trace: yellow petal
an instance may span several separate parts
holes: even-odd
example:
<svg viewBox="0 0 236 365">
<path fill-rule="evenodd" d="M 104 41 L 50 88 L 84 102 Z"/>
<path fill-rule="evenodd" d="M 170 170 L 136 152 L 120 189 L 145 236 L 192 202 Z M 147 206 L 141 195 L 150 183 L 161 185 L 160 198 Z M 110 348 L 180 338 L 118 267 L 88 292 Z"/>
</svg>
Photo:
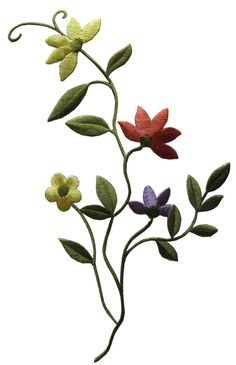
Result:
<svg viewBox="0 0 236 365">
<path fill-rule="evenodd" d="M 57 173 L 53 175 L 51 179 L 51 182 L 52 186 L 56 188 L 61 185 L 65 183 L 66 179 L 64 175 L 60 173 Z"/>
<path fill-rule="evenodd" d="M 68 38 L 64 36 L 60 36 L 56 35 L 55 36 L 51 36 L 46 39 L 46 43 L 50 46 L 57 48 L 64 46 L 69 46 L 70 44 L 70 42 Z"/>
<path fill-rule="evenodd" d="M 45 196 L 48 201 L 51 202 L 56 202 L 58 198 L 57 189 L 53 187 L 49 187 L 45 192 Z"/>
<path fill-rule="evenodd" d="M 94 38 L 97 33 L 99 32 L 101 25 L 101 19 L 95 19 L 87 24 L 82 30 L 81 34 L 79 36 L 80 39 L 85 43 L 89 41 Z"/>
<path fill-rule="evenodd" d="M 57 205 L 58 209 L 62 211 L 66 211 L 70 209 L 71 205 L 71 203 L 68 196 L 67 197 L 59 198 L 57 201 Z"/>
<path fill-rule="evenodd" d="M 61 81 L 63 81 L 73 72 L 76 67 L 77 63 L 77 54 L 72 52 L 71 52 L 64 58 L 60 64 L 59 68 L 59 72 Z"/>
<path fill-rule="evenodd" d="M 67 46 L 65 47 L 56 48 L 49 56 L 46 62 L 48 64 L 52 64 L 63 60 L 67 54 L 69 54 L 71 51 L 70 47 Z"/>
<path fill-rule="evenodd" d="M 68 198 L 69 199 L 71 203 L 75 203 L 81 201 L 82 197 L 81 192 L 78 190 L 76 189 L 72 189 L 69 191 Z"/>
<path fill-rule="evenodd" d="M 75 176 L 70 176 L 68 177 L 67 177 L 66 181 L 66 185 L 70 188 L 74 189 L 78 187 L 79 185 L 79 181 L 77 177 Z"/>
<path fill-rule="evenodd" d="M 70 39 L 78 38 L 81 31 L 81 27 L 77 20 L 74 18 L 73 17 L 67 27 L 67 34 Z"/>
</svg>

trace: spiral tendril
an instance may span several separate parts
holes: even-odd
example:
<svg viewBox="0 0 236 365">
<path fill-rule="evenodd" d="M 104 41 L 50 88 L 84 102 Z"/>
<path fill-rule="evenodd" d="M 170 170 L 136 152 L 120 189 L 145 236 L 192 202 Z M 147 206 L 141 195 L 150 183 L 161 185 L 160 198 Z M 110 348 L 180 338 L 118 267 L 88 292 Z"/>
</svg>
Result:
<svg viewBox="0 0 236 365">
<path fill-rule="evenodd" d="M 65 19 L 67 16 L 68 15 L 66 11 L 64 10 L 59 10 L 53 15 L 52 20 L 52 22 L 54 26 L 56 31 L 58 31 L 60 34 L 64 35 L 64 34 L 60 29 L 56 21 L 56 17 L 60 14 L 62 14 L 62 19 Z"/>
</svg>

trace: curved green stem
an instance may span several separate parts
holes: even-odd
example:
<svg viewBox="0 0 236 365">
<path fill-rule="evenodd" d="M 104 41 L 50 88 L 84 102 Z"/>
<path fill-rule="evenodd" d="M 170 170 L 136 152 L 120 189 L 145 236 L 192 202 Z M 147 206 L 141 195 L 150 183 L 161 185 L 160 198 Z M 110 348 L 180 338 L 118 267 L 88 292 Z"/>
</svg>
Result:
<svg viewBox="0 0 236 365">
<path fill-rule="evenodd" d="M 113 316 L 110 311 L 107 307 L 105 302 L 103 293 L 101 283 L 98 272 L 96 262 L 96 244 L 94 236 L 91 228 L 87 220 L 84 215 L 78 207 L 74 204 L 72 204 L 72 207 L 78 212 L 84 223 L 87 229 L 90 236 L 91 241 L 93 248 L 93 267 L 95 275 L 96 280 L 98 287 L 99 292 L 101 301 L 104 309 L 108 315 L 113 321 L 114 323 L 118 323 L 117 322 Z"/>
</svg>

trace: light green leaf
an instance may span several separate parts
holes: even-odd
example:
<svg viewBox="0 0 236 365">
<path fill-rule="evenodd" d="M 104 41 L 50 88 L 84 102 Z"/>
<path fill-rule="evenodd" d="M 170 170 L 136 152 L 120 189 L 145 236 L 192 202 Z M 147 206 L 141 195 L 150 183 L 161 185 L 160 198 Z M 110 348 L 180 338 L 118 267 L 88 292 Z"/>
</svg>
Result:
<svg viewBox="0 0 236 365">
<path fill-rule="evenodd" d="M 199 208 L 199 212 L 202 212 L 211 210 L 217 207 L 220 203 L 223 198 L 223 195 L 214 195 L 208 199 L 202 204 L 200 210 Z"/>
<path fill-rule="evenodd" d="M 110 130 L 108 125 L 105 121 L 105 120 L 99 117 L 90 115 L 83 115 L 85 116 L 80 116 L 72 119 L 67 122 L 66 125 L 74 131 L 79 134 L 92 137 L 101 135 L 106 133 Z"/>
<path fill-rule="evenodd" d="M 62 244 L 64 248 L 71 258 L 81 263 L 88 263 L 93 264 L 93 259 L 89 252 L 81 245 L 79 243 L 65 239 L 61 238 L 59 238 L 59 240 Z"/>
<path fill-rule="evenodd" d="M 131 56 L 132 52 L 132 47 L 130 44 L 120 50 L 111 57 L 108 63 L 106 71 L 106 74 L 109 76 L 113 71 L 127 63 L 127 62 Z"/>
<path fill-rule="evenodd" d="M 78 55 L 79 54 L 71 52 L 63 59 L 59 67 L 60 80 L 63 81 L 73 72 L 76 67 L 77 63 Z"/>
<path fill-rule="evenodd" d="M 88 42 L 88 41 L 92 40 L 99 31 L 101 26 L 101 19 L 95 19 L 87 24 L 82 30 L 79 36 L 78 36 L 83 42 L 84 43 Z"/>
<path fill-rule="evenodd" d="M 55 36 L 51 36 L 46 39 L 46 43 L 50 46 L 57 48 L 65 46 L 69 46 L 70 45 L 70 41 L 69 40 L 67 37 L 63 36 L 53 35 Z"/>
<path fill-rule="evenodd" d="M 97 205 L 90 205 L 86 206 L 81 209 L 82 213 L 91 218 L 97 220 L 103 220 L 108 218 L 112 216 L 111 215 L 103 206 Z"/>
<path fill-rule="evenodd" d="M 156 242 L 159 250 L 160 255 L 164 258 L 173 261 L 178 261 L 178 255 L 174 247 L 167 242 L 165 241 L 158 241 Z"/>
<path fill-rule="evenodd" d="M 63 47 L 57 48 L 51 53 L 46 62 L 48 64 L 52 64 L 60 61 L 64 59 L 66 55 L 70 53 L 71 51 L 70 47 L 64 46 Z"/>
<path fill-rule="evenodd" d="M 206 189 L 207 192 L 215 191 L 217 189 L 225 182 L 229 174 L 230 170 L 230 163 L 226 163 L 215 170 L 213 172 L 210 176 L 207 182 Z"/>
<path fill-rule="evenodd" d="M 195 226 L 190 232 L 202 237 L 209 237 L 215 234 L 218 230 L 216 227 L 206 224 L 202 224 L 202 225 Z"/>
<path fill-rule="evenodd" d="M 74 39 L 78 37 L 79 37 L 79 36 L 81 32 L 81 27 L 78 21 L 74 18 L 72 18 L 67 27 L 67 34 L 70 39 Z"/>
<path fill-rule="evenodd" d="M 101 176 L 97 176 L 96 181 L 96 189 L 97 195 L 100 201 L 108 212 L 112 214 L 115 210 L 117 202 L 117 197 L 115 189 L 111 183 L 107 180 Z"/>
<path fill-rule="evenodd" d="M 193 207 L 197 210 L 200 208 L 202 200 L 202 196 L 201 189 L 198 183 L 193 177 L 189 175 L 187 179 L 187 187 L 188 197 L 190 202 Z"/>
<path fill-rule="evenodd" d="M 69 90 L 60 98 L 50 115 L 47 121 L 51 121 L 62 118 L 70 113 L 81 103 L 87 92 L 89 85 L 90 84 L 82 84 Z"/>
<path fill-rule="evenodd" d="M 173 204 L 169 213 L 167 221 L 168 229 L 169 232 L 172 239 L 176 234 L 177 234 L 180 228 L 181 224 L 181 215 L 178 208 L 174 205 Z"/>
</svg>

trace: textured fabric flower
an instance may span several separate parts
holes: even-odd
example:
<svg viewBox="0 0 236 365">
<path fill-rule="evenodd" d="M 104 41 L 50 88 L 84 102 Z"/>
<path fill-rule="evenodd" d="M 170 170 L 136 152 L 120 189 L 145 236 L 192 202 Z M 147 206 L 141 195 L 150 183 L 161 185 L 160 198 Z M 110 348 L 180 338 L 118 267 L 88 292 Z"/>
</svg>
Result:
<svg viewBox="0 0 236 365">
<path fill-rule="evenodd" d="M 138 201 L 131 201 L 129 202 L 129 206 L 134 213 L 139 214 L 147 214 L 150 218 L 154 218 L 160 215 L 166 217 L 168 216 L 170 209 L 172 205 L 168 204 L 165 204 L 168 202 L 170 194 L 170 188 L 166 189 L 157 196 L 156 195 L 154 191 L 150 186 L 146 186 L 144 189 L 143 194 L 143 203 Z"/>
<path fill-rule="evenodd" d="M 166 159 L 177 159 L 178 157 L 177 152 L 171 147 L 165 144 L 172 141 L 178 137 L 181 133 L 180 131 L 174 128 L 163 128 L 167 122 L 168 118 L 168 108 L 164 109 L 157 114 L 152 120 L 147 113 L 142 107 L 138 107 L 135 117 L 135 125 L 128 122 L 123 121 L 119 122 L 120 125 L 125 136 L 132 141 L 140 142 L 143 147 L 150 147 L 154 153 L 156 153 L 160 157 Z"/>
<path fill-rule="evenodd" d="M 61 81 L 65 80 L 74 70 L 77 64 L 78 53 L 81 49 L 83 44 L 93 39 L 100 29 L 101 23 L 101 19 L 96 19 L 90 22 L 82 29 L 80 25 L 76 19 L 72 18 L 70 22 L 67 27 L 67 36 L 58 35 L 47 37 L 46 43 L 50 46 L 54 47 L 55 49 L 48 58 L 46 62 L 48 64 L 52 64 L 61 61 L 59 68 L 59 72 Z"/>
<path fill-rule="evenodd" d="M 80 201 L 82 197 L 81 192 L 77 189 L 79 185 L 79 179 L 75 176 L 70 176 L 66 178 L 61 173 L 57 173 L 52 176 L 51 181 L 52 186 L 45 191 L 45 195 L 46 199 L 50 202 L 56 202 L 59 210 L 66 211 L 70 208 L 72 204 Z"/>
</svg>

